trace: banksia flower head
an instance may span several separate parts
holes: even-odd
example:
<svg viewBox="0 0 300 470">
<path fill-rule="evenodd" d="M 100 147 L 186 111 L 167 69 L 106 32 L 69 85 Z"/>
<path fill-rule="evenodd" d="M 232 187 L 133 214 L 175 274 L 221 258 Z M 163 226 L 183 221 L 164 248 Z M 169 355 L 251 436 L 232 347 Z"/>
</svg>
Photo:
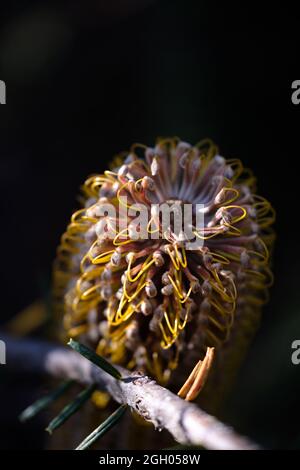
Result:
<svg viewBox="0 0 300 470">
<path fill-rule="evenodd" d="M 218 154 L 218 148 L 208 140 L 192 146 L 175 138 L 158 141 L 154 148 L 134 144 L 129 152 L 115 159 L 110 171 L 88 178 L 83 187 L 84 208 L 74 213 L 66 232 L 62 238 L 55 266 L 56 295 L 64 305 L 64 324 L 67 334 L 95 347 L 97 352 L 114 362 L 133 368 L 143 369 L 162 383 L 166 383 L 174 370 L 196 351 L 200 359 L 204 357 L 208 347 L 215 347 L 217 352 L 234 340 L 237 327 L 247 329 L 248 319 L 257 314 L 265 301 L 272 276 L 269 266 L 269 252 L 273 239 L 272 225 L 275 215 L 269 203 L 255 193 L 255 179 L 250 170 L 244 168 L 239 160 L 227 160 Z"/>
</svg>

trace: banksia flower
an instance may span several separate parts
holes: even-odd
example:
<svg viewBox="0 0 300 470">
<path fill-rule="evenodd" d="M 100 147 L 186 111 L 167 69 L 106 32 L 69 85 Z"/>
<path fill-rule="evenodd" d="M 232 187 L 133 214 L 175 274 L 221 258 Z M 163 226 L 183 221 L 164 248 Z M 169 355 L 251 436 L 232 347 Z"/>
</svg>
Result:
<svg viewBox="0 0 300 470">
<path fill-rule="evenodd" d="M 218 154 L 218 148 L 208 140 L 192 146 L 175 138 L 158 141 L 154 148 L 136 144 L 128 152 L 114 160 L 110 171 L 88 178 L 83 187 L 84 207 L 73 215 L 59 246 L 54 273 L 57 300 L 64 305 L 64 326 L 68 335 L 95 347 L 96 352 L 130 369 L 141 369 L 153 376 L 161 383 L 168 382 L 173 372 L 187 364 L 194 366 L 194 357 L 211 363 L 213 347 L 217 354 L 232 344 L 238 346 L 237 329 L 247 336 L 250 319 L 258 316 L 262 305 L 266 302 L 272 276 L 269 266 L 269 251 L 274 238 L 271 226 L 274 220 L 274 211 L 266 200 L 255 194 L 255 179 L 251 171 L 244 168 L 239 160 L 227 160 Z M 168 221 L 164 220 L 163 209 L 170 214 Z"/>
</svg>

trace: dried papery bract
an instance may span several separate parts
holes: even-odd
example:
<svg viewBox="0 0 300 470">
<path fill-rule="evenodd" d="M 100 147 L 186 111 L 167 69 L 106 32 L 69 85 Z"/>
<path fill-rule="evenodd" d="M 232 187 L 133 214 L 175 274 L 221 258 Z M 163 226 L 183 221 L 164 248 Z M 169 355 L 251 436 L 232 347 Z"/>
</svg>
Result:
<svg viewBox="0 0 300 470">
<path fill-rule="evenodd" d="M 204 360 L 208 348 L 215 348 L 215 354 L 222 354 L 222 348 L 232 341 L 238 318 L 243 318 L 243 311 L 256 316 L 266 301 L 272 276 L 269 266 L 269 253 L 274 237 L 271 227 L 276 216 L 269 202 L 255 193 L 255 179 L 251 171 L 244 168 L 239 160 L 227 160 L 219 155 L 217 147 L 207 139 L 194 146 L 175 138 L 158 141 L 154 148 L 134 144 L 128 153 L 115 159 L 111 170 L 88 178 L 83 187 L 84 207 L 74 213 L 59 246 L 55 268 L 55 292 L 58 305 L 64 306 L 64 326 L 67 335 L 95 348 L 97 353 L 130 369 L 136 368 L 144 370 L 162 383 L 167 383 L 175 370 L 179 370 L 182 364 L 197 351 L 197 361 L 190 364 L 191 371 L 198 360 Z M 174 215 L 166 229 L 156 207 L 163 204 L 180 208 L 190 204 L 192 217 L 189 221 L 189 234 L 193 235 L 192 242 L 183 227 L 175 230 Z M 134 223 L 137 207 L 146 207 L 148 225 L 139 228 L 149 236 L 137 238 Z M 197 212 L 202 214 L 203 224 L 196 223 Z M 107 204 L 112 205 L 115 211 L 103 210 Z M 240 322 L 239 328 L 247 329 L 247 322 Z"/>
</svg>

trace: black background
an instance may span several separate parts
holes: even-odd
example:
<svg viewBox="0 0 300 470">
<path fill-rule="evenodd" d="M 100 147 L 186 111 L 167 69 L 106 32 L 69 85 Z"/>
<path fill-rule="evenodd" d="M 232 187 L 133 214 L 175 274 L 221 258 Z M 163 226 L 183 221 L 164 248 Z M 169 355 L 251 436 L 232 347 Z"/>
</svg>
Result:
<svg viewBox="0 0 300 470">
<path fill-rule="evenodd" d="M 257 174 L 259 192 L 272 202 L 277 212 L 277 240 L 274 258 L 275 280 L 270 302 L 265 309 L 261 328 L 241 372 L 235 389 L 224 411 L 226 420 L 266 446 L 274 448 L 295 448 L 300 446 L 299 417 L 300 368 L 291 364 L 291 342 L 300 338 L 299 279 L 299 137 L 300 107 L 291 103 L 291 82 L 299 78 L 300 16 L 293 6 L 285 2 L 271 4 L 263 10 L 261 4 L 235 4 L 231 2 L 129 0 L 106 2 L 101 0 L 73 1 L 12 1 L 1 4 L 0 33 L 0 77 L 7 85 L 7 104 L 0 107 L 1 265 L 1 296 L 0 319 L 3 323 L 38 298 L 44 297 L 57 244 L 72 211 L 77 207 L 76 198 L 79 186 L 89 174 L 103 171 L 113 155 L 139 141 L 152 146 L 157 136 L 178 136 L 192 143 L 209 136 L 219 145 L 221 154 L 228 158 L 239 158 Z M 25 428 L 17 424 L 16 415 L 33 397 L 38 384 L 31 378 L 25 382 L 13 380 L 8 392 L 1 383 L 0 421 L 1 447 L 6 448 L 40 448 L 43 444 L 42 418 Z"/>
</svg>

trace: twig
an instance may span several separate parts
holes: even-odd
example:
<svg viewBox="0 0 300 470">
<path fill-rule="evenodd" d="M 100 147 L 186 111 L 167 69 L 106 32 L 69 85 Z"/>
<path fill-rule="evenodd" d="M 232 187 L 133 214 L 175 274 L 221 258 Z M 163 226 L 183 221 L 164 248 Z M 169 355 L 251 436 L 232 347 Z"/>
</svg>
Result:
<svg viewBox="0 0 300 470">
<path fill-rule="evenodd" d="M 239 435 L 233 430 L 202 410 L 196 405 L 183 400 L 165 388 L 158 385 L 155 381 L 139 372 L 131 372 L 119 366 L 115 366 L 125 378 L 119 381 L 77 353 L 57 345 L 35 340 L 26 339 L 18 340 L 4 334 L 0 334 L 1 339 L 5 341 L 7 352 L 7 366 L 18 372 L 28 372 L 38 374 L 49 374 L 54 377 L 62 379 L 73 379 L 82 384 L 89 385 L 96 383 L 100 389 L 105 390 L 119 403 L 128 405 L 145 419 L 153 424 L 156 429 L 167 429 L 178 442 L 184 445 L 200 445 L 207 449 L 222 450 L 226 449 L 239 450 L 252 450 L 260 448 L 247 438 Z"/>
</svg>

